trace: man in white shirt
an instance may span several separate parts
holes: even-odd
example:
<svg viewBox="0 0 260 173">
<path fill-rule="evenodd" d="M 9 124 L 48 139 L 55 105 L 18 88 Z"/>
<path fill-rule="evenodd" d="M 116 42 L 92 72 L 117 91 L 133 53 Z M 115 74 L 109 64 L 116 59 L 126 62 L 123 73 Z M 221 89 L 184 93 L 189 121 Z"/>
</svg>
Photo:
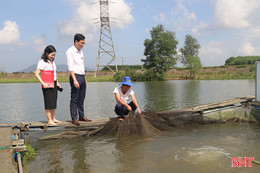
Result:
<svg viewBox="0 0 260 173">
<path fill-rule="evenodd" d="M 141 111 L 139 107 L 138 103 L 134 94 L 134 91 L 130 87 L 135 85 L 131 82 L 131 80 L 129 76 L 125 76 L 122 81 L 119 85 L 121 85 L 120 87 L 116 87 L 113 92 L 115 96 L 117 103 L 115 107 L 115 113 L 117 114 L 120 121 L 123 121 L 124 116 L 128 114 L 131 110 L 135 111 L 137 109 L 138 112 L 141 116 Z M 133 100 L 131 101 L 130 102 L 130 97 Z"/>
<path fill-rule="evenodd" d="M 81 34 L 76 34 L 74 37 L 74 45 L 68 49 L 66 53 L 67 59 L 68 69 L 70 73 L 71 98 L 70 103 L 70 112 L 73 124 L 78 125 L 80 124 L 79 121 L 85 121 L 89 122 L 92 120 L 87 119 L 84 113 L 84 98 L 85 100 L 87 82 L 85 78 L 85 77 L 84 56 L 82 50 L 83 47 L 85 43 L 85 37 Z M 78 122 L 78 118 L 79 116 L 79 120 Z"/>
</svg>

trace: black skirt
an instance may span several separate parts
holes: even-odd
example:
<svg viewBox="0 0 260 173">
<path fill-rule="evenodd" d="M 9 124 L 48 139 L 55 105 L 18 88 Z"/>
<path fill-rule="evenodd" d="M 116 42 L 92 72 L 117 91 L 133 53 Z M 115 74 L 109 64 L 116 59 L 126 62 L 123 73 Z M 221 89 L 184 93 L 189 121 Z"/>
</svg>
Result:
<svg viewBox="0 0 260 173">
<path fill-rule="evenodd" d="M 58 82 L 54 81 L 54 88 L 42 88 L 44 100 L 45 109 L 56 109 L 57 105 L 57 83 Z"/>
</svg>

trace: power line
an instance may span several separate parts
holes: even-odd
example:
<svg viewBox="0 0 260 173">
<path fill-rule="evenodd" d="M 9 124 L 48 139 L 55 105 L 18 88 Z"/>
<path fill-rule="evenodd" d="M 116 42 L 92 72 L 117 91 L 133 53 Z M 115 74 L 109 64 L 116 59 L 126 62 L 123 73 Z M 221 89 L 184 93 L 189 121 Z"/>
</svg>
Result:
<svg viewBox="0 0 260 173">
<path fill-rule="evenodd" d="M 109 4 L 108 0 L 99 0 L 100 8 L 100 22 L 101 26 L 100 27 L 100 33 L 99 42 L 98 53 L 96 63 L 95 77 L 96 77 L 100 68 L 106 67 L 115 73 L 118 71 L 115 54 L 111 31 L 110 25 L 109 8 Z M 113 61 L 114 63 L 116 68 L 116 72 L 110 67 L 110 65 Z"/>
</svg>

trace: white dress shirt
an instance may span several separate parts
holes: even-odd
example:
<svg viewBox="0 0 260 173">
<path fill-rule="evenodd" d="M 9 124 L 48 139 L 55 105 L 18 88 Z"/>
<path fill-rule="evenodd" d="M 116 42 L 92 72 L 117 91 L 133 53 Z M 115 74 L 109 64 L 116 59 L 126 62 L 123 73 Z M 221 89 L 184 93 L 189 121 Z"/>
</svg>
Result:
<svg viewBox="0 0 260 173">
<path fill-rule="evenodd" d="M 76 47 L 74 45 L 68 49 L 66 53 L 67 58 L 68 70 L 70 71 L 74 71 L 75 74 L 84 75 L 85 73 L 84 60 L 84 56 L 82 50 L 78 51 Z"/>
</svg>

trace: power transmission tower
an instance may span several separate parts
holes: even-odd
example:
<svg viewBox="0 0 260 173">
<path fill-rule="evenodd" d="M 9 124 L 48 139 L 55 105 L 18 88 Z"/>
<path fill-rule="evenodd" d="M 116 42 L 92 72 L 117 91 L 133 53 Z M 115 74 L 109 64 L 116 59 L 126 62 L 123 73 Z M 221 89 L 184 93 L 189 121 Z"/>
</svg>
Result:
<svg viewBox="0 0 260 173">
<path fill-rule="evenodd" d="M 118 70 L 115 55 L 110 26 L 109 11 L 109 4 L 108 0 L 99 0 L 100 6 L 100 20 L 101 24 L 100 33 L 99 43 L 98 52 L 96 63 L 95 78 L 97 75 L 100 67 L 106 67 L 115 73 L 119 71 Z M 116 72 L 109 66 L 114 60 L 115 68 Z"/>
</svg>

